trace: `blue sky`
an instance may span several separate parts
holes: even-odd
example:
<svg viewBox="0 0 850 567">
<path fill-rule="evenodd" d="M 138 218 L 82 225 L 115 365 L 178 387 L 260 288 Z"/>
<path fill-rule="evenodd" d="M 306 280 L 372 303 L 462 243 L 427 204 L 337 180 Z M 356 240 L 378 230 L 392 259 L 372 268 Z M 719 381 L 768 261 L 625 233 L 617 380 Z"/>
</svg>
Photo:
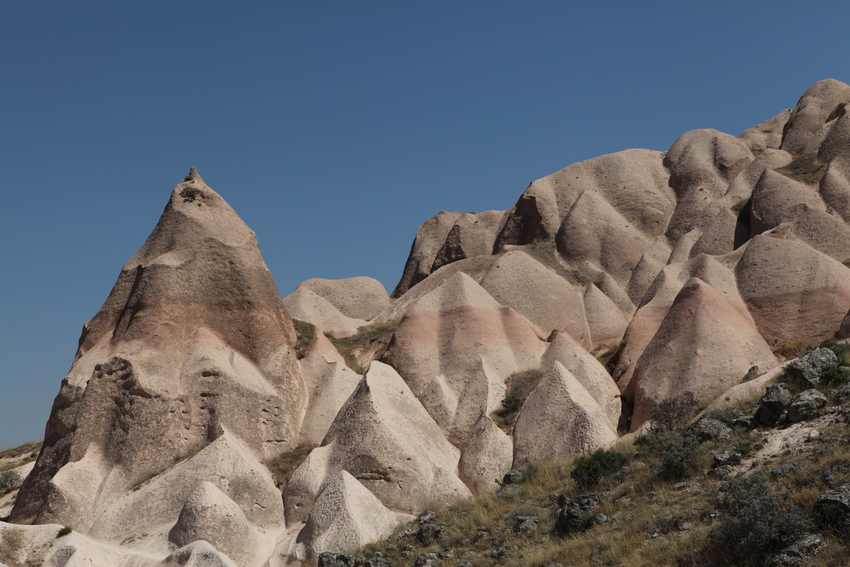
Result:
<svg viewBox="0 0 850 567">
<path fill-rule="evenodd" d="M 629 147 L 667 148 L 682 131 L 709 126 L 735 133 L 793 104 L 809 84 L 823 77 L 850 80 L 850 43 L 846 31 L 850 5 L 844 3 L 738 2 L 302 2 L 150 2 L 21 2 L 5 4 L 0 13 L 0 419 L 0 447 L 39 438 L 60 381 L 72 359 L 81 325 L 99 308 L 120 270 L 154 225 L 172 187 L 193 163 L 255 230 L 282 294 L 310 276 L 374 275 L 390 289 L 396 284 L 417 225 L 437 211 L 508 208 L 529 181 L 578 160 Z"/>
</svg>

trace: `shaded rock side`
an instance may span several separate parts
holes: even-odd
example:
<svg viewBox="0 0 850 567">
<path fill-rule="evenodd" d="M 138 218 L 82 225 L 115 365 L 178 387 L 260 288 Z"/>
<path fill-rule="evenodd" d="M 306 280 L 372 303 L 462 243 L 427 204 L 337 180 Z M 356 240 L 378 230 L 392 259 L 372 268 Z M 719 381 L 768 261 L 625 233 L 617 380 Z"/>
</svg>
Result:
<svg viewBox="0 0 850 567">
<path fill-rule="evenodd" d="M 502 224 L 504 216 L 504 211 L 486 211 L 478 213 L 447 212 L 443 211 L 428 220 L 419 227 L 400 280 L 392 294 L 396 298 L 401 296 L 433 272 L 445 265 L 465 258 L 491 254 L 497 232 Z"/>
</svg>

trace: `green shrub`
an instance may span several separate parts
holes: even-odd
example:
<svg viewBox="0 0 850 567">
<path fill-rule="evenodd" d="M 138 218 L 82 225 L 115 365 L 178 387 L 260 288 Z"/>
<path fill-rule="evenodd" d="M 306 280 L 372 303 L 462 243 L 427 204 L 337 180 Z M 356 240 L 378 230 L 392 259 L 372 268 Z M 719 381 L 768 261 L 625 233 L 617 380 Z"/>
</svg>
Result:
<svg viewBox="0 0 850 567">
<path fill-rule="evenodd" d="M 658 467 L 657 475 L 661 480 L 680 481 L 689 478 L 699 471 L 702 453 L 700 445 L 695 438 L 689 435 L 678 433 L 668 436 Z"/>
<path fill-rule="evenodd" d="M 684 429 L 688 424 L 692 417 L 697 413 L 699 406 L 693 394 L 688 392 L 678 397 L 669 398 L 655 404 L 651 412 L 651 430 L 655 432 L 676 431 Z"/>
<path fill-rule="evenodd" d="M 19 487 L 20 483 L 20 478 L 18 474 L 13 471 L 6 471 L 1 473 L 0 474 L 0 496 L 4 495 Z"/>
<path fill-rule="evenodd" d="M 708 554 L 715 559 L 713 564 L 725 566 L 760 567 L 773 555 L 792 544 L 812 529 L 811 523 L 790 498 L 784 498 L 775 494 L 763 475 L 754 475 L 729 481 L 721 490 L 719 501 L 721 520 L 710 536 Z"/>
<path fill-rule="evenodd" d="M 627 456 L 617 451 L 600 449 L 589 455 L 580 457 L 575 461 L 571 476 L 579 488 L 584 490 L 592 488 L 599 484 L 600 481 L 617 473 L 624 467 L 628 460 Z"/>
</svg>

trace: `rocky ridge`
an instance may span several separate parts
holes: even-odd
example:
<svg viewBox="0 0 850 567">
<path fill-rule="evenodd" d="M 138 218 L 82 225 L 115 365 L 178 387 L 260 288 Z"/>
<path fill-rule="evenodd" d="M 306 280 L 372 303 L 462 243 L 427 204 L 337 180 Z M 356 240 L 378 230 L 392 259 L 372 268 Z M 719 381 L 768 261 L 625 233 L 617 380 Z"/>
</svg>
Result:
<svg viewBox="0 0 850 567">
<path fill-rule="evenodd" d="M 461 499 L 492 490 L 508 471 L 556 458 L 571 458 L 613 445 L 621 435 L 647 429 L 657 403 L 689 394 L 699 409 L 760 398 L 766 386 L 784 373 L 783 362 L 828 339 L 848 337 L 850 301 L 850 116 L 850 86 L 830 79 L 814 84 L 793 107 L 735 137 L 712 129 L 685 132 L 667 151 L 627 150 L 577 163 L 532 182 L 509 211 L 439 214 L 419 228 L 399 284 L 391 295 L 370 278 L 307 281 L 281 299 L 251 230 L 194 169 L 175 188 L 155 230 L 123 269 L 100 311 L 84 327 L 73 364 L 56 397 L 39 456 L 16 495 L 7 523 L 0 523 L 0 564 L 193 565 L 283 566 L 315 563 L 323 552 L 345 552 L 385 536 L 438 500 Z M 818 401 L 809 399 L 796 410 L 804 413 Z"/>
</svg>

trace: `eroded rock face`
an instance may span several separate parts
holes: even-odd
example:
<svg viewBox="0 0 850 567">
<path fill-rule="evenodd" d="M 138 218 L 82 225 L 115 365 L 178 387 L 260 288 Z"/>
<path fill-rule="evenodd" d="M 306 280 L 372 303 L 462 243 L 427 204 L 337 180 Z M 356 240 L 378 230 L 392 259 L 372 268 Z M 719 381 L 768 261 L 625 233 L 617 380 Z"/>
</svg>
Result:
<svg viewBox="0 0 850 567">
<path fill-rule="evenodd" d="M 433 272 L 446 265 L 463 259 L 492 253 L 495 239 L 504 217 L 504 211 L 487 211 L 475 214 L 443 211 L 425 222 L 418 230 L 401 278 L 392 296 L 398 298 Z"/>
<path fill-rule="evenodd" d="M 511 375 L 536 368 L 545 346 L 531 323 L 513 309 L 503 306 L 469 276 L 459 271 L 439 287 L 412 304 L 394 335 L 384 360 L 398 371 L 433 418 L 458 446 L 463 446 L 471 430 L 482 415 L 488 415 L 497 409 L 505 394 L 505 383 Z"/>
<path fill-rule="evenodd" d="M 292 523 L 307 519 L 325 483 L 341 471 L 346 471 L 377 496 L 384 505 L 394 510 L 409 513 L 421 511 L 429 502 L 450 500 L 470 496 L 470 491 L 457 476 L 460 453 L 445 437 L 443 432 L 399 375 L 388 365 L 374 361 L 368 372 L 337 416 L 321 446 L 312 451 L 305 462 L 294 473 L 283 494 L 287 505 L 287 522 Z"/>
<path fill-rule="evenodd" d="M 525 466 L 554 459 L 582 455 L 612 444 L 618 438 L 605 412 L 581 383 L 560 362 L 556 362 L 540 381 L 523 405 L 514 430 L 515 453 L 514 458 L 515 466 Z"/>
<path fill-rule="evenodd" d="M 31 527 L 0 526 L 0 535 L 25 542 L 13 554 L 0 545 L 0 563 L 65 563 L 70 556 L 95 566 L 261 566 L 270 559 L 312 563 L 324 552 L 343 553 L 381 537 L 431 503 L 495 489 L 497 479 L 533 463 L 585 453 L 615 442 L 618 428 L 640 428 L 658 401 L 692 393 L 701 407 L 757 397 L 784 372 L 781 362 L 826 339 L 850 336 L 850 86 L 831 80 L 815 83 L 794 107 L 736 136 L 708 129 L 685 132 L 667 151 L 627 150 L 573 164 L 531 183 L 509 211 L 441 212 L 420 227 L 393 298 L 372 278 L 309 279 L 281 300 L 251 231 L 194 170 L 174 190 L 156 229 L 123 270 L 102 308 L 83 330 L 77 355 L 56 399 L 40 457 L 17 497 L 12 519 L 42 523 Z M 762 400 L 764 420 L 805 419 L 818 413 L 822 400 L 811 392 L 798 399 Z M 291 318 L 298 319 L 303 341 L 297 344 Z M 73 528 L 62 535 L 51 521 Z"/>
<path fill-rule="evenodd" d="M 59 523 L 113 543 L 148 534 L 153 526 L 176 521 L 181 509 L 205 474 L 226 492 L 240 477 L 246 480 L 235 499 L 253 498 L 243 511 L 249 519 L 265 528 L 277 529 L 283 517 L 279 496 L 262 461 L 296 447 L 307 395 L 293 350 L 294 332 L 291 321 L 280 308 L 276 287 L 259 251 L 255 236 L 221 197 L 194 172 L 175 188 L 158 224 L 138 253 L 126 264 L 103 307 L 84 328 L 75 362 L 64 380 L 47 428 L 43 449 L 15 504 L 12 519 Z M 164 547 L 164 534 L 152 537 L 151 547 Z M 254 500 L 264 503 L 262 512 L 255 509 Z M 236 468 L 223 468 L 231 460 Z"/>
</svg>

